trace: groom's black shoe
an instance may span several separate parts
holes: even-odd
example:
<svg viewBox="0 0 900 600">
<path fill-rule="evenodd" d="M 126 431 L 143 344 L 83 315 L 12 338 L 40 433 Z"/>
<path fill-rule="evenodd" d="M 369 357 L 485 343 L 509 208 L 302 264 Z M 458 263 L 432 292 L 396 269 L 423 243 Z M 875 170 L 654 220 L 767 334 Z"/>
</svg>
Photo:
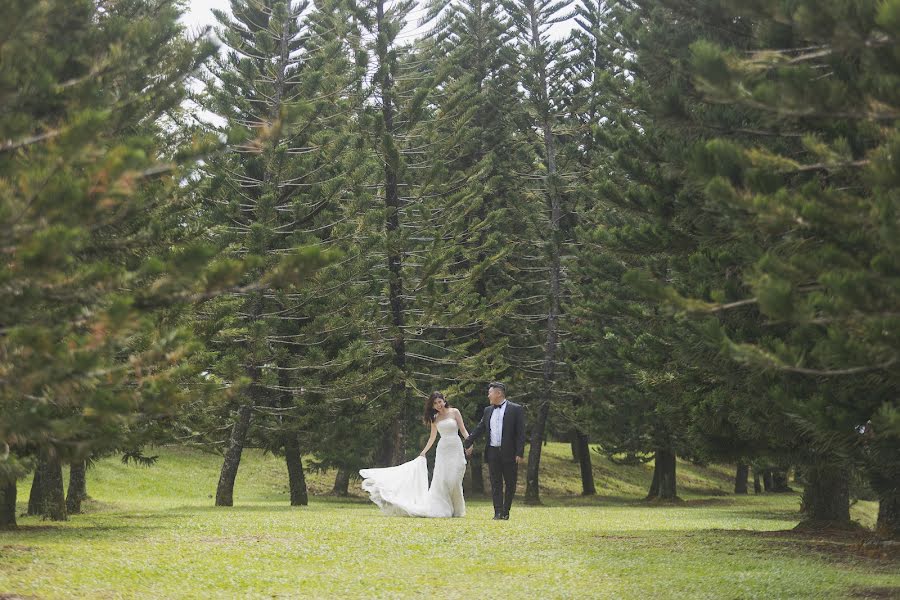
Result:
<svg viewBox="0 0 900 600">
<path fill-rule="evenodd" d="M 503 515 L 499 513 L 495 513 L 493 520 L 503 520 Z"/>
<path fill-rule="evenodd" d="M 503 520 L 509 520 L 510 517 L 508 512 L 504 514 L 499 517 Z"/>
</svg>

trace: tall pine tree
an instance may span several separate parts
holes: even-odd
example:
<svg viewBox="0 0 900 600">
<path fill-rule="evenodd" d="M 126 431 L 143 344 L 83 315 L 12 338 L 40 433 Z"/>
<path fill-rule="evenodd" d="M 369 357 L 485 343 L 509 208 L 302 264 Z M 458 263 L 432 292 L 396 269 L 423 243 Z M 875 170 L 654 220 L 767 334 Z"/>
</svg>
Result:
<svg viewBox="0 0 900 600">
<path fill-rule="evenodd" d="M 296 334 L 298 319 L 293 312 L 298 292 L 293 287 L 279 290 L 256 289 L 251 279 L 268 276 L 283 258 L 311 241 L 302 232 L 338 195 L 341 188 L 327 184 L 338 144 L 321 134 L 332 108 L 327 92 L 341 93 L 340 80 L 328 72 L 320 54 L 330 51 L 326 42 L 317 47 L 307 2 L 234 1 L 230 13 L 215 11 L 220 26 L 217 31 L 228 50 L 214 61 L 204 107 L 225 119 L 220 132 L 230 137 L 229 151 L 207 161 L 200 173 L 204 183 L 197 192 L 208 206 L 204 218 L 224 257 L 253 263 L 255 270 L 239 293 L 217 299 L 202 309 L 201 327 L 216 348 L 211 372 L 219 378 L 241 388 L 234 412 L 216 495 L 217 506 L 232 506 L 235 481 L 243 449 L 248 443 L 284 453 L 288 470 L 292 504 L 306 504 L 306 492 L 294 413 L 294 386 L 289 378 L 295 364 L 295 348 L 283 343 Z M 301 267 L 319 264 L 319 250 L 313 247 L 300 253 L 307 258 L 297 264 Z M 264 429 L 250 429 L 255 417 L 267 424 Z"/>
<path fill-rule="evenodd" d="M 786 10 L 776 3 L 727 3 L 735 18 L 754 20 L 758 51 L 745 56 L 724 45 L 698 41 L 693 48 L 698 85 L 710 101 L 748 106 L 769 115 L 775 131 L 795 133 L 794 148 L 726 139 L 708 142 L 697 155 L 696 164 L 709 202 L 734 219 L 733 228 L 761 238 L 765 251 L 741 276 L 748 290 L 744 303 L 754 303 L 768 322 L 768 335 L 752 343 L 743 342 L 725 327 L 721 333 L 722 348 L 739 363 L 781 375 L 789 392 L 778 396 L 781 409 L 797 426 L 809 447 L 805 475 L 804 507 L 813 522 L 849 522 L 848 499 L 850 472 L 858 464 L 881 499 L 877 529 L 894 537 L 898 531 L 898 485 L 900 478 L 900 438 L 897 427 L 898 297 L 897 195 L 898 184 L 896 119 L 900 116 L 900 98 L 897 93 L 900 68 L 896 51 L 900 22 L 900 3 L 873 2 L 796 3 Z"/>
<path fill-rule="evenodd" d="M 3 110 L 0 125 L 1 226 L 5 232 L 2 315 L 0 409 L 0 525 L 15 526 L 15 482 L 36 458 L 43 487 L 39 511 L 55 519 L 66 519 L 60 464 L 83 459 L 87 453 L 125 447 L 147 423 L 166 419 L 185 397 L 179 382 L 190 375 L 191 367 L 183 360 L 194 348 L 185 330 L 161 320 L 151 310 L 212 293 L 228 283 L 220 277 L 227 269 L 206 269 L 211 254 L 203 245 L 183 238 L 170 226 L 185 215 L 185 204 L 176 201 L 176 185 L 191 151 L 170 153 L 159 126 L 161 115 L 177 109 L 185 94 L 185 82 L 212 51 L 210 43 L 186 40 L 178 23 L 179 7 L 174 1 L 120 2 L 106 6 L 89 0 L 73 2 L 15 3 L 7 8 L 3 34 L 5 55 L 17 58 L 2 61 Z M 241 265 L 230 265 L 228 272 L 241 271 Z"/>
</svg>

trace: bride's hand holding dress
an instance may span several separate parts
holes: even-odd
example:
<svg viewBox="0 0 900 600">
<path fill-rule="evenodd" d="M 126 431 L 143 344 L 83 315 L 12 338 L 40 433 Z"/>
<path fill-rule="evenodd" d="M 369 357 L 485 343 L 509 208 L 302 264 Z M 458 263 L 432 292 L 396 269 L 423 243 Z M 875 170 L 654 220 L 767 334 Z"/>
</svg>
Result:
<svg viewBox="0 0 900 600">
<path fill-rule="evenodd" d="M 460 433 L 469 437 L 458 409 L 447 407 L 445 402 L 436 413 L 431 423 L 431 432 L 428 442 L 418 457 L 413 460 L 395 467 L 368 469 L 359 470 L 363 479 L 362 487 L 385 514 L 396 516 L 438 517 L 461 517 L 465 515 L 465 503 L 462 488 L 462 480 L 467 466 Z M 437 445 L 434 470 L 430 488 L 428 484 L 426 454 L 439 434 L 440 438 Z"/>
</svg>

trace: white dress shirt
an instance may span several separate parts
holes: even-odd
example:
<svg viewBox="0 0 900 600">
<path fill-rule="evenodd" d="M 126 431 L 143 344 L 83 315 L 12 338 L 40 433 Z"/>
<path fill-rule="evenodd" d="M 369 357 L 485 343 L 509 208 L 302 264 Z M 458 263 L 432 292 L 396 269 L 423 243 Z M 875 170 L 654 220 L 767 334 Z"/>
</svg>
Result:
<svg viewBox="0 0 900 600">
<path fill-rule="evenodd" d="M 494 447 L 500 447 L 502 440 L 503 420 L 507 404 L 507 400 L 504 400 L 502 404 L 494 408 L 490 418 L 490 445 Z"/>
</svg>

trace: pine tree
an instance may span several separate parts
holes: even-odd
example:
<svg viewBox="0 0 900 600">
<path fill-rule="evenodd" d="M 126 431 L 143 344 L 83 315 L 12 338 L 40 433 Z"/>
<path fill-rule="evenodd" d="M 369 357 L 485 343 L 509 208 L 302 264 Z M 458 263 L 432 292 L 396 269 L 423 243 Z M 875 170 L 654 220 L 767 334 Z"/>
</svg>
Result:
<svg viewBox="0 0 900 600">
<path fill-rule="evenodd" d="M 563 82 L 567 90 L 564 97 L 563 112 L 568 131 L 563 137 L 576 174 L 569 218 L 564 221 L 569 231 L 566 237 L 575 244 L 573 277 L 578 277 L 577 256 L 583 243 L 580 232 L 588 228 L 597 203 L 590 176 L 600 153 L 604 152 L 595 131 L 606 113 L 610 99 L 606 83 L 616 72 L 617 65 L 608 57 L 609 43 L 606 38 L 610 30 L 608 20 L 610 9 L 605 2 L 584 1 L 575 4 L 572 16 L 576 26 L 572 31 L 568 43 L 570 51 L 565 62 Z M 597 493 L 594 482 L 588 431 L 590 427 L 582 422 L 579 413 L 587 400 L 576 384 L 571 418 L 575 424 L 570 432 L 573 456 L 580 464 L 583 496 Z M 568 379 L 577 380 L 577 366 L 581 361 L 583 345 L 587 341 L 579 338 L 577 322 L 583 282 L 573 278 L 571 295 L 567 308 L 572 317 L 568 342 L 563 345 L 567 363 L 570 367 Z"/>
<path fill-rule="evenodd" d="M 0 524 L 15 526 L 15 482 L 36 458 L 48 485 L 40 511 L 57 520 L 66 517 L 60 464 L 82 458 L 88 452 L 128 445 L 131 431 L 152 420 L 164 420 L 185 397 L 178 384 L 191 371 L 181 361 L 193 348 L 184 329 L 163 326 L 150 310 L 214 292 L 223 282 L 205 274 L 210 256 L 201 245 L 186 244 L 167 229 L 163 215 L 176 220 L 185 208 L 173 200 L 176 183 L 191 150 L 167 156 L 158 122 L 166 112 L 176 110 L 184 95 L 184 82 L 213 50 L 208 42 L 186 40 L 178 23 L 178 3 L 162 0 L 154 2 L 125 1 L 102 7 L 91 1 L 30 3 L 17 1 L 7 8 L 4 24 L 4 53 L 17 59 L 3 62 L 0 167 L 4 240 L 2 335 L 0 346 L 4 375 L 0 384 L 0 434 L 4 450 L 0 464 Z"/>
<path fill-rule="evenodd" d="M 397 95 L 396 80 L 400 73 L 400 52 L 396 47 L 396 41 L 414 4 L 408 0 L 397 2 L 390 6 L 386 0 L 373 0 L 365 6 L 371 11 L 363 24 L 374 35 L 372 88 L 380 111 L 370 113 L 377 143 L 375 151 L 383 165 L 383 177 L 380 182 L 384 205 L 384 252 L 387 263 L 387 284 L 386 297 L 389 314 L 386 333 L 391 347 L 390 403 L 387 408 L 387 423 L 376 463 L 383 465 L 396 465 L 404 461 L 407 430 L 406 416 L 412 406 L 408 388 L 406 329 L 408 318 L 407 301 L 405 297 L 403 268 L 405 239 L 401 226 L 401 186 L 405 186 L 401 136 L 404 129 L 398 114 L 398 105 L 401 100 Z"/>
<path fill-rule="evenodd" d="M 582 347 L 576 370 L 588 402 L 581 409 L 582 422 L 599 424 L 590 431 L 609 457 L 634 461 L 656 457 L 657 465 L 649 497 L 675 498 L 674 454 L 683 448 L 683 412 L 671 374 L 673 370 L 665 326 L 652 305 L 621 282 L 630 265 L 665 269 L 666 255 L 655 250 L 669 240 L 656 238 L 648 223 L 657 219 L 657 210 L 672 181 L 662 176 L 658 134 L 648 116 L 638 121 L 635 108 L 645 83 L 636 76 L 633 82 L 627 74 L 639 71 L 635 59 L 636 37 L 644 32 L 645 23 L 635 17 L 639 9 L 628 2 L 613 6 L 581 4 L 577 12 L 581 30 L 574 38 L 581 41 L 583 50 L 572 62 L 573 87 L 585 86 L 575 96 L 585 150 L 583 185 L 588 219 L 580 235 L 581 253 L 577 274 L 580 290 L 575 310 L 579 326 L 575 343 Z M 592 207 L 591 197 L 599 198 Z"/>
<path fill-rule="evenodd" d="M 733 368 L 707 339 L 709 323 L 670 318 L 667 296 L 652 281 L 675 282 L 667 291 L 721 299 L 741 292 L 713 266 L 724 263 L 736 269 L 749 258 L 704 209 L 696 190 L 687 185 L 685 147 L 749 119 L 727 106 L 710 108 L 697 101 L 684 65 L 690 59 L 689 44 L 703 33 L 742 43 L 747 23 L 731 22 L 714 3 L 647 2 L 583 3 L 578 12 L 583 52 L 572 69 L 581 113 L 583 161 L 587 171 L 580 196 L 585 198 L 582 260 L 577 273 L 581 289 L 577 301 L 579 361 L 575 366 L 588 398 L 582 415 L 601 425 L 594 430 L 605 452 L 613 457 L 623 454 L 630 460 L 655 459 L 654 479 L 648 497 L 676 498 L 675 455 L 696 456 L 705 451 L 738 452 L 700 439 L 709 431 L 692 425 L 718 400 L 736 397 L 734 405 L 741 407 L 761 391 L 761 383 L 748 380 L 749 373 Z M 743 313 L 735 315 L 746 335 L 754 335 L 757 316 Z"/>
<path fill-rule="evenodd" d="M 428 63 L 429 56 L 423 42 L 405 43 L 400 35 L 416 3 L 406 1 L 389 3 L 376 0 L 359 4 L 359 26 L 374 38 L 369 50 L 372 72 L 368 93 L 375 106 L 366 106 L 361 115 L 363 140 L 373 152 L 378 171 L 372 173 L 370 192 L 380 206 L 372 205 L 383 225 L 369 236 L 371 252 L 383 260 L 382 266 L 372 265 L 369 277 L 374 277 L 379 307 L 366 338 L 379 360 L 373 366 L 384 375 L 381 383 L 368 392 L 379 400 L 369 404 L 379 412 L 375 417 L 383 438 L 374 457 L 376 464 L 386 465 L 402 463 L 408 449 L 421 445 L 420 400 L 413 401 L 413 393 L 423 399 L 442 377 L 434 370 L 453 363 L 453 359 L 441 354 L 441 339 L 455 328 L 435 305 L 437 270 L 443 263 L 443 240 L 435 236 L 428 201 L 441 190 L 433 188 L 434 179 L 427 131 L 435 113 L 431 98 L 435 90 L 435 72 Z M 457 307 L 456 324 L 462 320 Z"/>
<path fill-rule="evenodd" d="M 254 289 L 252 278 L 269 277 L 285 256 L 304 246 L 298 268 L 321 266 L 324 256 L 306 230 L 340 195 L 342 188 L 334 183 L 335 168 L 342 146 L 340 131 L 333 135 L 324 133 L 339 111 L 335 109 L 346 82 L 328 70 L 334 48 L 327 39 L 317 37 L 316 25 L 334 15 L 330 3 L 311 11 L 307 2 L 233 1 L 230 14 L 217 10 L 218 34 L 229 50 L 213 62 L 204 106 L 225 120 L 221 133 L 230 137 L 229 151 L 206 163 L 200 173 L 202 184 L 196 193 L 207 203 L 204 218 L 224 257 L 251 262 L 256 267 L 240 293 L 215 300 L 203 309 L 199 327 L 213 344 L 211 376 L 242 388 L 235 407 L 230 397 L 222 408 L 235 411 L 216 495 L 217 506 L 232 506 L 234 484 L 243 448 L 248 444 L 285 453 L 292 504 L 305 504 L 307 494 L 300 456 L 301 449 L 295 399 L 301 389 L 291 379 L 301 348 L 291 345 L 301 320 L 294 312 L 304 292 L 294 286 L 276 290 Z M 255 418 L 267 424 L 259 428 L 252 427 Z"/>
<path fill-rule="evenodd" d="M 521 110 L 521 95 L 517 87 L 519 69 L 508 33 L 508 19 L 497 2 L 463 1 L 446 4 L 425 50 L 438 75 L 431 101 L 433 109 L 421 135 L 425 142 L 415 158 L 427 168 L 415 213 L 418 239 L 426 240 L 427 257 L 416 272 L 424 314 L 420 322 L 427 327 L 421 339 L 413 342 L 418 354 L 427 355 L 433 362 L 422 372 L 424 385 L 447 384 L 445 390 L 471 426 L 482 418 L 488 381 L 508 378 L 510 345 L 505 329 L 517 306 L 513 270 L 521 221 L 514 208 L 525 188 L 517 174 L 530 168 L 532 152 L 522 144 L 517 117 Z M 483 492 L 481 456 L 477 453 L 470 458 L 473 491 Z"/>
<path fill-rule="evenodd" d="M 559 164 L 559 125 L 560 97 L 565 91 L 562 81 L 564 44 L 560 41 L 550 41 L 548 31 L 550 27 L 568 17 L 563 11 L 569 3 L 549 0 L 524 0 L 504 2 L 511 20 L 522 65 L 522 85 L 526 92 L 528 127 L 537 154 L 534 193 L 545 206 L 533 239 L 541 239 L 538 249 L 542 260 L 536 268 L 546 273 L 546 284 L 537 292 L 543 296 L 541 307 L 546 309 L 546 317 L 534 321 L 546 323 L 541 348 L 544 355 L 533 365 L 540 368 L 540 393 L 534 406 L 526 481 L 525 502 L 539 503 L 539 474 L 541 450 L 545 438 L 550 410 L 555 398 L 560 395 L 559 366 L 563 361 L 560 349 L 561 313 L 565 288 L 563 262 L 565 229 L 563 225 L 565 190 L 564 176 Z"/>
<path fill-rule="evenodd" d="M 736 339 L 730 330 L 722 331 L 722 347 L 739 363 L 779 374 L 799 393 L 779 397 L 783 409 L 798 425 L 812 453 L 803 471 L 807 485 L 803 503 L 811 521 L 848 522 L 849 471 L 856 463 L 863 467 L 880 499 L 878 530 L 897 536 L 900 439 L 897 428 L 897 268 L 898 260 L 896 207 L 898 174 L 895 158 L 898 136 L 894 123 L 900 113 L 897 82 L 900 71 L 896 54 L 900 4 L 874 2 L 796 3 L 786 10 L 776 3 L 729 3 L 735 17 L 754 20 L 758 51 L 746 57 L 725 45 L 701 41 L 693 46 L 697 83 L 711 102 L 726 102 L 751 107 L 768 115 L 780 135 L 790 132 L 797 140 L 792 148 L 722 139 L 709 142 L 695 158 L 709 202 L 734 219 L 733 229 L 758 237 L 765 250 L 741 277 L 748 290 L 745 302 L 755 304 L 770 324 L 769 335 L 750 344 Z"/>
</svg>

